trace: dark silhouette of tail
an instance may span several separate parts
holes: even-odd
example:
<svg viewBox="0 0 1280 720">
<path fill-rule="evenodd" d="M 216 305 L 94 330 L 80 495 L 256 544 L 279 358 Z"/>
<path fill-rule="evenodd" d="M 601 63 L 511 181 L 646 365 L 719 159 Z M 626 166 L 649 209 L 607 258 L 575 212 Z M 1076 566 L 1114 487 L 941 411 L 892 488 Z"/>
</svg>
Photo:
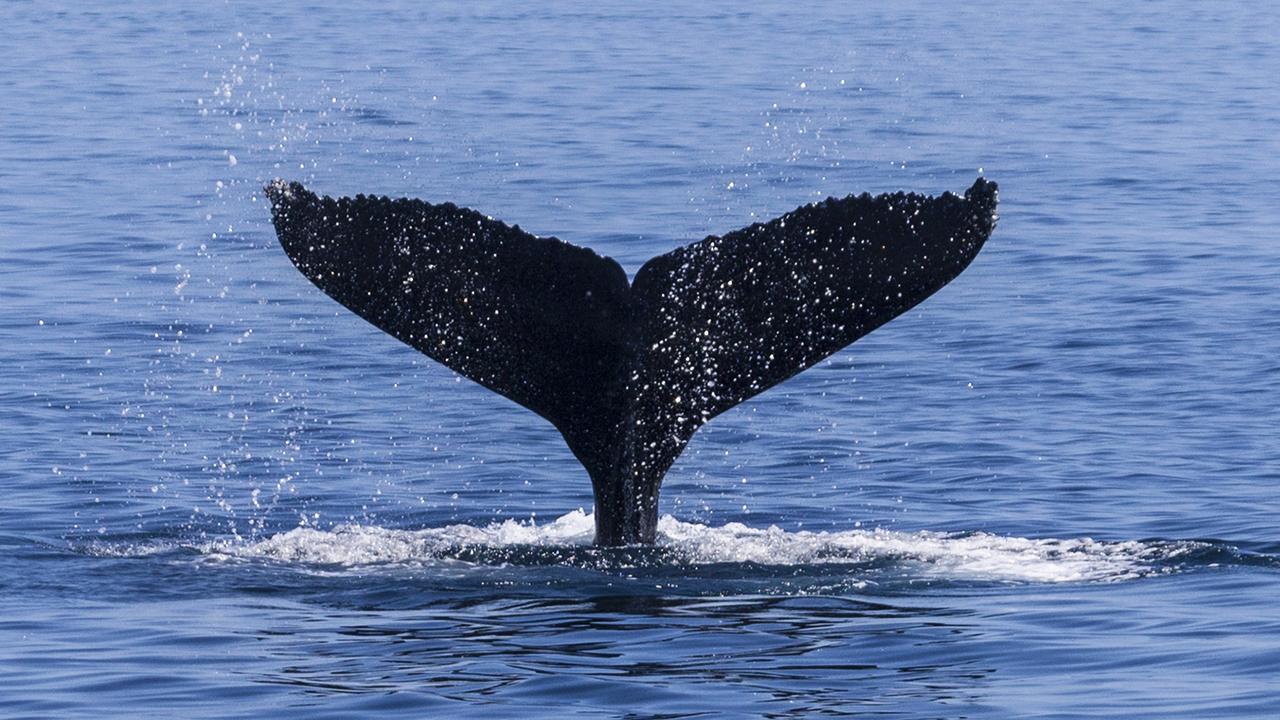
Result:
<svg viewBox="0 0 1280 720">
<path fill-rule="evenodd" d="M 540 238 L 469 209 L 414 200 L 366 196 L 336 199 L 318 196 L 297 183 L 274 182 L 266 187 L 279 240 L 296 267 L 320 289 L 371 323 L 459 373 L 543 416 L 558 429 L 593 481 L 597 544 L 651 543 L 655 539 L 659 485 L 695 431 L 713 417 L 800 372 L 918 304 L 955 277 L 972 261 L 995 225 L 997 184 L 979 178 L 962 198 L 947 192 L 936 198 L 913 194 L 860 195 L 808 205 L 771 221 L 703 240 L 649 260 L 630 284 L 617 262 L 553 238 Z"/>
</svg>

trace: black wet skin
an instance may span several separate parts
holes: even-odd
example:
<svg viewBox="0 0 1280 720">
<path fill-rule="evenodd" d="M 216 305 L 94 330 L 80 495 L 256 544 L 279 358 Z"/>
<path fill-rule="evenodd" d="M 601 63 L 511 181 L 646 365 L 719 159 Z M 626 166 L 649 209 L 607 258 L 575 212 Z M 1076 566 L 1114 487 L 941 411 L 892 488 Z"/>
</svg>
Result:
<svg viewBox="0 0 1280 720">
<path fill-rule="evenodd" d="M 807 205 L 778 218 L 673 250 L 644 263 L 631 285 L 616 261 L 554 238 L 540 238 L 469 209 L 417 200 L 367 196 L 335 199 L 314 194 L 297 183 L 272 182 L 266 189 L 280 243 L 298 269 L 321 290 L 382 330 L 458 372 L 551 421 L 592 478 L 597 545 L 651 544 L 655 540 L 660 481 L 698 428 L 713 417 L 804 370 L 926 299 L 968 267 L 996 225 L 997 184 L 979 178 L 964 195 L 864 194 Z"/>
</svg>

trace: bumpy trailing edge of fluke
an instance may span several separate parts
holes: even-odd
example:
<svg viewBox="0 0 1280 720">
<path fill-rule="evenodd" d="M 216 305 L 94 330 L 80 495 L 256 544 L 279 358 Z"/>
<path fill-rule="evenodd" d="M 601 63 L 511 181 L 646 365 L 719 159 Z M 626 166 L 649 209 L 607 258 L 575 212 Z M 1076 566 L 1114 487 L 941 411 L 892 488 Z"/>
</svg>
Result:
<svg viewBox="0 0 1280 720">
<path fill-rule="evenodd" d="M 475 211 L 446 203 L 359 195 L 353 198 L 323 198 L 296 183 L 274 181 L 266 187 L 279 240 L 296 267 L 321 290 L 372 324 L 450 368 L 551 421 L 589 473 L 594 489 L 597 544 L 614 545 L 654 542 L 661 480 L 696 430 L 713 417 L 804 370 L 923 301 L 967 268 L 995 227 L 998 186 L 980 177 L 962 196 L 904 193 L 850 196 L 803 206 L 778 218 L 678 248 L 644 263 L 630 285 L 618 262 L 553 238 L 540 238 Z"/>
</svg>

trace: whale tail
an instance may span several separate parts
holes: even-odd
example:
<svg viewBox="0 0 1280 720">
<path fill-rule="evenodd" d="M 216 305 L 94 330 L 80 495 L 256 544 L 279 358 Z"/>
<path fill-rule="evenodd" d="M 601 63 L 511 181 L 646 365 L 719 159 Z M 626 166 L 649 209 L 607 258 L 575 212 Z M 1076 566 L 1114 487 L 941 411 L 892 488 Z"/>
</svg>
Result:
<svg viewBox="0 0 1280 720">
<path fill-rule="evenodd" d="M 698 428 L 717 415 L 820 361 L 924 300 L 968 267 L 995 226 L 997 185 L 980 177 L 962 197 L 947 192 L 937 198 L 905 193 L 852 196 L 806 205 L 778 218 L 673 250 L 644 263 L 631 284 L 616 261 L 554 238 L 540 238 L 469 209 L 414 200 L 367 196 L 337 199 L 318 196 L 297 183 L 274 182 L 266 187 L 279 240 L 296 267 L 321 290 L 372 324 L 450 368 L 551 421 L 588 472 L 594 488 L 597 544 L 652 543 L 656 530 L 658 493 L 662 478 Z"/>
</svg>

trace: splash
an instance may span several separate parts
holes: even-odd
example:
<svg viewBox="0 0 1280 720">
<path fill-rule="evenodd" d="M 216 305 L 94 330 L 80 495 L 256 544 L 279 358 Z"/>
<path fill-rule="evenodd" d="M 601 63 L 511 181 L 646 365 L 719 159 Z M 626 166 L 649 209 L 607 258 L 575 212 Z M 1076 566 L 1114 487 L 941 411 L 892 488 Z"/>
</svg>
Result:
<svg viewBox="0 0 1280 720">
<path fill-rule="evenodd" d="M 769 568 L 829 566 L 830 570 L 891 566 L 920 579 L 1028 583 L 1105 582 L 1133 579 L 1172 571 L 1179 557 L 1204 548 L 1204 543 L 1171 541 L 1102 541 L 1085 538 L 1066 539 L 1009 537 L 985 533 L 897 532 L 879 529 L 824 532 L 782 530 L 778 527 L 756 528 L 737 523 L 713 527 L 665 516 L 660 519 L 655 557 L 662 563 L 693 566 L 738 564 Z M 459 524 L 413 531 L 345 524 L 329 530 L 298 528 L 255 543 L 214 543 L 202 549 L 209 557 L 348 567 L 379 565 L 418 565 L 449 561 L 504 563 L 517 556 L 502 551 L 518 551 L 526 563 L 579 565 L 586 558 L 611 552 L 591 547 L 595 518 L 579 509 L 545 524 L 509 520 L 484 526 Z"/>
</svg>

